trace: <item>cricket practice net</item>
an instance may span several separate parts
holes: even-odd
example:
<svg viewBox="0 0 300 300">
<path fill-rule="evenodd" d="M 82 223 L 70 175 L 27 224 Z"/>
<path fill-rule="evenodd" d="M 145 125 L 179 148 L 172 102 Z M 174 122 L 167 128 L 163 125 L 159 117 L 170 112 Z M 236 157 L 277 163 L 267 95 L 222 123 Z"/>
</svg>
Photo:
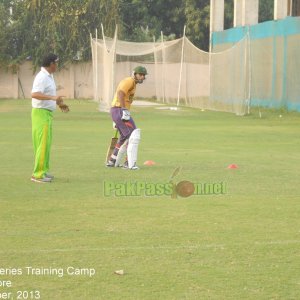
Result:
<svg viewBox="0 0 300 300">
<path fill-rule="evenodd" d="M 137 43 L 118 40 L 116 31 L 114 38 L 105 37 L 103 33 L 101 39 L 91 37 L 91 44 L 93 63 L 94 99 L 100 102 L 100 111 L 108 111 L 117 85 L 123 78 L 131 76 L 134 67 L 141 65 L 147 68 L 148 74 L 144 83 L 137 87 L 136 98 L 146 98 L 170 105 L 185 106 L 203 109 L 231 112 L 241 116 L 247 113 L 249 103 L 248 98 L 248 92 L 249 80 L 247 64 L 247 38 L 243 39 L 230 48 L 217 53 L 211 53 L 203 51 L 194 46 L 185 35 L 179 39 L 168 41 Z"/>
</svg>

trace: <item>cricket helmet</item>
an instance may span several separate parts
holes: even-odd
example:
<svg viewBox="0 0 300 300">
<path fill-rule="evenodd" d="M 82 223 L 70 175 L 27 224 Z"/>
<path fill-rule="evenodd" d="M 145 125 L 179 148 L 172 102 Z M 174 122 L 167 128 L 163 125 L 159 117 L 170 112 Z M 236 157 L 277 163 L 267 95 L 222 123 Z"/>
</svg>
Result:
<svg viewBox="0 0 300 300">
<path fill-rule="evenodd" d="M 134 71 L 133 69 L 134 74 L 142 74 L 146 75 L 148 74 L 146 68 L 142 66 L 138 66 L 134 68 Z"/>
</svg>

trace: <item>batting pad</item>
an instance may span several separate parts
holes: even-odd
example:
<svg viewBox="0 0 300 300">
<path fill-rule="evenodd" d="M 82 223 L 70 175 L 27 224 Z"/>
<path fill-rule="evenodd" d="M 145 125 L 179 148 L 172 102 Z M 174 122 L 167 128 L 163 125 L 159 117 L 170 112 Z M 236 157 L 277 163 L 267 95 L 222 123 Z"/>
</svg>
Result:
<svg viewBox="0 0 300 300">
<path fill-rule="evenodd" d="M 127 149 L 128 163 L 128 168 L 130 169 L 135 165 L 137 161 L 138 147 L 140 140 L 140 132 L 141 130 L 137 128 L 137 129 L 134 130 L 130 136 Z"/>
<path fill-rule="evenodd" d="M 123 160 L 126 153 L 128 142 L 128 138 L 122 145 L 119 150 L 117 155 L 115 163 L 115 167 L 119 167 L 121 164 Z"/>
</svg>

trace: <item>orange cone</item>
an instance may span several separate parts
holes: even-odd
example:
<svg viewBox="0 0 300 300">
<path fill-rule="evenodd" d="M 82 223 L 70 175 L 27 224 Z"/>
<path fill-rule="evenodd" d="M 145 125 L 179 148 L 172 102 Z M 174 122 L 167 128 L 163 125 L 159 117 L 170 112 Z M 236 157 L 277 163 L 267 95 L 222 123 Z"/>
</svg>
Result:
<svg viewBox="0 0 300 300">
<path fill-rule="evenodd" d="M 155 162 L 151 160 L 148 160 L 144 162 L 144 165 L 151 166 L 157 164 Z"/>
<path fill-rule="evenodd" d="M 236 169 L 239 167 L 235 164 L 231 164 L 226 168 L 231 169 Z"/>
</svg>

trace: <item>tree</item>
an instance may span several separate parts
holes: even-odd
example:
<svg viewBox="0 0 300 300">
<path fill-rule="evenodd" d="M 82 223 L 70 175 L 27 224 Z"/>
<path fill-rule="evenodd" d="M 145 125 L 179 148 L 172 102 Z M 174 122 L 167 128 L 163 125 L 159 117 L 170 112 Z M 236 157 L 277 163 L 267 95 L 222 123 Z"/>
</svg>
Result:
<svg viewBox="0 0 300 300">
<path fill-rule="evenodd" d="M 203 50 L 208 50 L 209 46 L 209 39 L 210 17 L 210 1 L 208 0 L 196 1 L 198 0 L 186 0 L 185 3 L 186 28 L 186 34 L 189 39 L 198 47 Z"/>
<path fill-rule="evenodd" d="M 224 29 L 232 28 L 233 27 L 234 11 L 234 0 L 225 0 L 224 5 Z"/>
<path fill-rule="evenodd" d="M 263 21 L 273 20 L 274 2 L 274 0 L 265 0 L 263 1 L 259 1 L 259 22 L 265 22 Z"/>
<path fill-rule="evenodd" d="M 91 58 L 90 43 L 90 33 L 95 31 L 96 28 L 100 28 L 100 24 L 103 23 L 108 35 L 113 34 L 118 16 L 118 0 L 63 0 L 21 0 L 9 1 L 5 0 L 6 6 L 0 5 L 0 14 L 1 8 L 7 10 L 8 5 L 12 7 L 12 24 L 5 27 L 6 35 L 2 34 L 0 37 L 3 41 L 4 36 L 10 35 L 9 45 L 4 44 L 1 55 L 4 58 L 5 53 L 10 53 L 7 63 L 18 63 L 27 58 L 31 57 L 35 67 L 40 65 L 42 57 L 47 53 L 54 52 L 58 54 L 63 65 L 71 61 L 78 60 L 87 60 Z M 2 18 L 0 27 L 8 22 Z"/>
<path fill-rule="evenodd" d="M 51 51 L 58 54 L 62 65 L 74 61 L 91 59 L 90 40 L 90 33 L 94 33 L 96 28 L 100 29 L 101 23 L 103 23 L 106 35 L 113 37 L 115 29 L 115 25 L 119 25 L 119 39 L 131 41 L 152 41 L 154 36 L 158 41 L 163 31 L 165 39 L 182 37 L 184 28 L 186 24 L 186 35 L 196 46 L 204 50 L 208 50 L 209 46 L 210 0 L 80 0 L 1 0 L 0 5 L 0 64 L 16 66 L 27 58 L 31 58 L 35 67 L 39 66 L 43 55 Z M 259 21 L 265 21 L 273 18 L 273 0 L 259 1 Z M 225 0 L 225 21 L 224 28 L 230 28 L 233 23 L 233 0 Z"/>
<path fill-rule="evenodd" d="M 182 36 L 184 26 L 185 22 L 183 1 L 179 0 L 134 0 L 124 1 L 120 1 L 120 38 L 132 41 L 152 41 L 154 36 L 158 40 L 161 35 L 161 30 L 165 36 L 174 35 L 177 37 Z"/>
<path fill-rule="evenodd" d="M 0 4 L 0 66 L 8 66 L 11 61 L 13 57 L 13 53 L 14 37 L 13 32 L 14 30 L 11 18 L 10 9 L 10 1 L 8 0 L 3 0 Z"/>
</svg>

